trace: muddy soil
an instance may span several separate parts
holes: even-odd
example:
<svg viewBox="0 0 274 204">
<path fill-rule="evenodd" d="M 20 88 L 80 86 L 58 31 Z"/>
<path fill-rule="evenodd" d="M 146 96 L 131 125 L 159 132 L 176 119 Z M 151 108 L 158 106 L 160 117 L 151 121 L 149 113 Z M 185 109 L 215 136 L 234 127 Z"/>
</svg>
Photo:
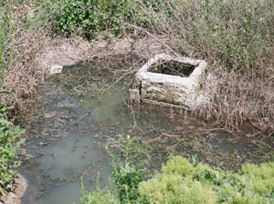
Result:
<svg viewBox="0 0 274 204">
<path fill-rule="evenodd" d="M 11 190 L 8 194 L 7 192 L 7 196 L 3 197 L 0 197 L 0 204 L 21 204 L 21 199 L 24 194 L 26 191 L 28 184 L 27 179 L 26 181 L 25 177 L 20 174 L 18 174 L 15 180 L 15 182 L 16 183 L 12 184 Z"/>
</svg>

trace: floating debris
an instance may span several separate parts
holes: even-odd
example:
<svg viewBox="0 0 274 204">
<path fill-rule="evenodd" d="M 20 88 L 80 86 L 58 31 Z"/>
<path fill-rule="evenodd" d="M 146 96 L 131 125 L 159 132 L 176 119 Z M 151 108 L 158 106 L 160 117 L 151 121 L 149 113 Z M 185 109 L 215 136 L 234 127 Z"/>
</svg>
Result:
<svg viewBox="0 0 274 204">
<path fill-rule="evenodd" d="M 63 67 L 64 66 L 58 65 L 52 65 L 50 69 L 50 74 L 55 74 L 62 73 Z"/>
</svg>

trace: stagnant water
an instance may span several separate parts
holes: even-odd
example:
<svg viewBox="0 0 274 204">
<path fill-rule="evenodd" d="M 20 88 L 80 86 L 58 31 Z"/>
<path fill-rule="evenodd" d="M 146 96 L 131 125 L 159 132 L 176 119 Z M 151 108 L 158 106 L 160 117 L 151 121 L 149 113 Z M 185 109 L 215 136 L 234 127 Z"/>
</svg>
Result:
<svg viewBox="0 0 274 204">
<path fill-rule="evenodd" d="M 127 103 L 128 94 L 126 89 L 113 88 L 107 91 L 101 96 L 94 96 L 94 92 L 90 91 L 84 95 L 79 94 L 79 83 L 89 81 L 87 86 L 97 86 L 94 77 L 94 73 L 90 72 L 89 67 L 81 66 L 73 66 L 67 71 L 48 80 L 40 91 L 36 103 L 32 105 L 34 121 L 26 125 L 27 130 L 26 134 L 28 138 L 26 148 L 25 161 L 20 171 L 29 181 L 28 189 L 22 200 L 22 204 L 59 204 L 80 203 L 80 177 L 83 177 L 85 186 L 90 189 L 95 189 L 98 180 L 103 188 L 109 183 L 111 172 L 111 161 L 104 148 L 107 139 L 114 138 L 118 134 L 125 134 L 142 137 L 143 141 L 152 146 L 151 156 L 155 169 L 159 167 L 158 163 L 166 159 L 169 154 L 179 154 L 186 157 L 196 154 L 201 161 L 222 167 L 231 169 L 238 168 L 241 163 L 273 160 L 273 143 L 260 138 L 255 138 L 248 134 L 241 133 L 234 135 L 221 131 L 210 132 L 206 131 L 211 126 L 205 126 L 201 123 L 189 117 L 187 113 L 177 114 L 175 110 L 147 105 L 129 107 Z M 76 83 L 67 84 L 72 78 Z"/>
</svg>

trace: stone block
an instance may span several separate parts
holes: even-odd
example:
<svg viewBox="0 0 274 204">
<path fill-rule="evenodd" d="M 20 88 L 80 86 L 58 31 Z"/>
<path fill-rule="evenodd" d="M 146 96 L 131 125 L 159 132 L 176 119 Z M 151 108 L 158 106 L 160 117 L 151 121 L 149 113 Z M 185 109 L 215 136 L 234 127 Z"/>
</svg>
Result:
<svg viewBox="0 0 274 204">
<path fill-rule="evenodd" d="M 185 57 L 176 57 L 165 54 L 160 54 L 149 60 L 136 74 L 135 77 L 136 84 L 134 85 L 135 89 L 139 91 L 141 99 L 151 100 L 168 104 L 174 104 L 172 105 L 182 106 L 186 109 L 193 110 L 207 103 L 206 97 L 203 94 L 203 84 L 205 77 L 206 72 L 207 64 L 204 60 L 198 60 Z"/>
</svg>

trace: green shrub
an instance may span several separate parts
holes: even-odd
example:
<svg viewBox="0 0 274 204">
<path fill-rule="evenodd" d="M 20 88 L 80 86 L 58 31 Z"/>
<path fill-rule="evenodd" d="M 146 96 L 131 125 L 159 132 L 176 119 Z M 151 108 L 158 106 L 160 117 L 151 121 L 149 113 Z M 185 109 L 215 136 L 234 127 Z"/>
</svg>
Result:
<svg viewBox="0 0 274 204">
<path fill-rule="evenodd" d="M 199 182 L 194 180 L 190 177 L 185 178 L 178 174 L 157 174 L 155 178 L 147 182 L 142 182 L 139 187 L 140 187 L 140 194 L 146 198 L 151 204 L 171 204 L 175 203 L 182 204 L 212 204 L 216 203 L 218 197 L 216 192 L 214 192 L 210 186 L 203 185 Z"/>
<path fill-rule="evenodd" d="M 0 111 L 0 166 L 0 195 L 4 195 L 4 189 L 8 190 L 8 184 L 13 181 L 15 174 L 16 173 L 12 170 L 15 168 L 19 166 L 20 162 L 16 153 L 20 146 L 24 141 L 20 136 L 23 131 L 18 127 L 16 127 L 10 122 L 9 122 L 3 118 L 2 114 L 3 114 L 2 108 Z"/>
<path fill-rule="evenodd" d="M 146 161 L 145 157 L 148 150 L 147 146 L 141 143 L 140 138 L 136 137 L 132 137 L 123 135 L 117 135 L 115 140 L 118 141 L 115 148 L 119 151 L 114 152 L 110 151 L 109 147 L 111 147 L 111 143 L 109 143 L 107 148 L 109 153 L 113 157 L 112 168 L 112 175 L 114 179 L 115 189 L 118 193 L 118 198 L 121 203 L 137 203 L 140 196 L 138 190 L 138 186 L 141 181 L 143 181 L 146 172 L 145 165 L 145 161 Z"/>
<path fill-rule="evenodd" d="M 211 173 L 211 169 L 206 165 L 200 165 L 194 166 L 187 159 L 177 156 L 169 160 L 166 165 L 162 166 L 162 173 L 158 174 L 152 179 L 146 182 L 142 182 L 139 186 L 140 194 L 146 198 L 152 204 L 158 204 L 175 203 L 188 204 L 200 203 L 209 204 L 217 203 L 218 197 L 218 193 L 214 191 L 212 186 L 208 183 L 203 182 L 205 177 L 208 179 L 214 176 L 209 177 L 208 175 L 213 173 L 214 171 Z M 209 172 L 206 176 L 205 172 Z"/>
<path fill-rule="evenodd" d="M 159 204 L 180 203 L 208 203 L 247 204 L 251 203 L 254 204 L 273 203 L 274 199 L 273 188 L 274 179 L 273 175 L 274 169 L 274 163 L 272 162 L 261 164 L 260 166 L 254 165 L 243 165 L 242 170 L 238 173 L 227 173 L 215 170 L 204 164 L 193 165 L 182 157 L 177 156 L 169 160 L 166 165 L 163 166 L 162 173 L 156 175 L 153 179 L 139 184 L 140 195 L 146 198 L 151 204 L 155 203 Z"/>
<path fill-rule="evenodd" d="M 122 0 L 118 1 L 114 0 L 60 0 L 57 8 L 54 14 L 55 17 L 54 22 L 54 29 L 57 33 L 61 33 L 66 35 L 70 35 L 74 34 L 79 35 L 85 37 L 89 39 L 93 37 L 101 31 L 105 31 L 115 35 L 119 33 L 126 28 L 124 22 L 136 23 L 140 25 L 146 25 L 149 19 L 144 10 L 143 7 L 151 8 L 151 7 L 155 10 L 159 10 L 164 4 L 164 0 L 151 0 L 147 1 L 143 0 Z"/>
<path fill-rule="evenodd" d="M 195 169 L 191 163 L 185 158 L 179 157 L 174 157 L 173 159 L 168 161 L 166 165 L 162 167 L 162 172 L 168 174 L 178 174 L 184 177 L 186 176 L 193 175 Z"/>
<path fill-rule="evenodd" d="M 84 186 L 81 182 L 82 193 L 81 202 L 83 204 L 142 204 L 146 204 L 145 199 L 140 197 L 138 186 L 140 182 L 144 180 L 144 171 L 140 166 L 132 165 L 127 164 L 129 163 L 118 162 L 120 163 L 114 162 L 112 165 L 112 175 L 114 178 L 114 182 L 115 186 L 112 192 L 108 189 L 102 190 L 99 188 L 95 191 L 91 193 L 85 190 Z"/>
<path fill-rule="evenodd" d="M 251 164 L 247 164 L 243 165 L 241 170 L 238 174 L 245 176 L 248 187 L 251 191 L 257 193 L 262 196 L 266 196 L 274 202 L 274 164 L 273 162 L 271 163 L 265 163 L 258 165 Z"/>
<path fill-rule="evenodd" d="M 99 187 L 96 192 L 90 193 L 85 190 L 83 184 L 81 184 L 82 188 L 82 204 L 100 203 L 105 204 L 135 204 L 141 203 L 146 204 L 145 200 L 141 198 L 138 190 L 138 186 L 140 182 L 144 180 L 146 171 L 144 159 L 147 152 L 148 148 L 147 146 L 141 143 L 140 138 L 136 137 L 132 137 L 123 135 L 117 135 L 114 142 L 113 140 L 109 141 L 106 147 L 107 151 L 113 159 L 112 164 L 112 174 L 114 182 L 114 187 L 112 193 L 108 190 L 101 190 Z M 116 151 L 112 151 L 115 147 Z M 141 160 L 142 158 L 143 162 Z"/>
</svg>

